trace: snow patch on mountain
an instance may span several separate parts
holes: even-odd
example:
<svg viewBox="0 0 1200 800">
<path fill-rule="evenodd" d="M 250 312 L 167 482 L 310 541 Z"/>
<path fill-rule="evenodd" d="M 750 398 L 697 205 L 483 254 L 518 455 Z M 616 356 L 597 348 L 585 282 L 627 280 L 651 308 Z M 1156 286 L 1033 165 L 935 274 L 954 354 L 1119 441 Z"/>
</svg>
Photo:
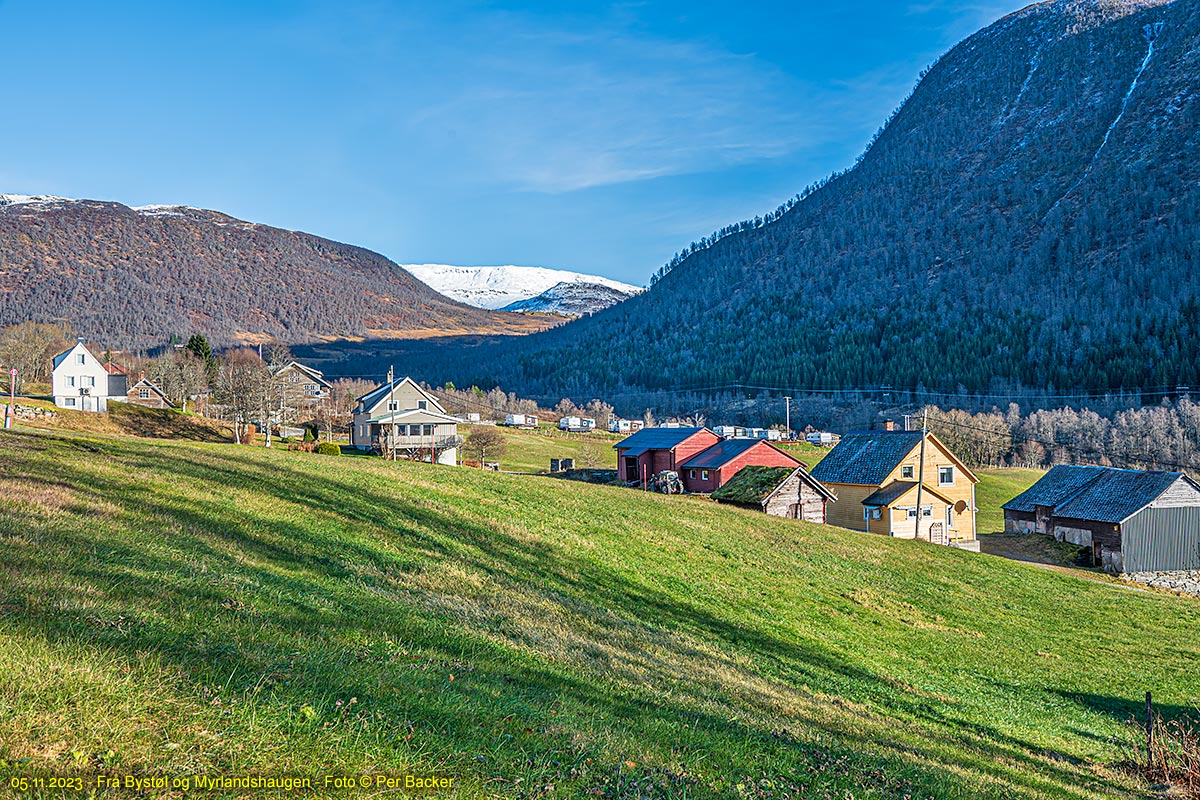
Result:
<svg viewBox="0 0 1200 800">
<path fill-rule="evenodd" d="M 567 282 L 563 281 L 553 286 L 535 297 L 510 304 L 499 310 L 505 311 L 555 313 L 570 316 L 581 316 L 595 313 L 632 297 L 638 292 L 629 292 L 602 284 L 581 282 Z"/>
<path fill-rule="evenodd" d="M 69 199 L 55 196 L 45 195 L 0 194 L 0 208 L 11 206 L 32 205 L 58 205 L 64 203 L 75 202 Z"/>
<path fill-rule="evenodd" d="M 542 267 L 506 266 L 486 266 L 470 267 L 436 264 L 412 264 L 400 266 L 440 293 L 465 304 L 492 310 L 502 309 L 515 303 L 535 298 L 560 284 L 590 284 L 612 289 L 629 296 L 642 292 L 642 288 L 599 276 Z"/>
</svg>

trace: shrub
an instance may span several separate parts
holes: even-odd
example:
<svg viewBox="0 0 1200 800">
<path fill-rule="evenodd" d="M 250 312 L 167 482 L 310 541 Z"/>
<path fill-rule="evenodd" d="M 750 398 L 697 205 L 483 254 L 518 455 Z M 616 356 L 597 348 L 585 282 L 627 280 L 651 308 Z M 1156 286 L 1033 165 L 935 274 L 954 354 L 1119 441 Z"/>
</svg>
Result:
<svg viewBox="0 0 1200 800">
<path fill-rule="evenodd" d="M 330 442 L 322 442 L 316 446 L 315 453 L 323 455 L 332 455 L 336 456 L 341 455 L 341 449 L 337 444 Z"/>
</svg>

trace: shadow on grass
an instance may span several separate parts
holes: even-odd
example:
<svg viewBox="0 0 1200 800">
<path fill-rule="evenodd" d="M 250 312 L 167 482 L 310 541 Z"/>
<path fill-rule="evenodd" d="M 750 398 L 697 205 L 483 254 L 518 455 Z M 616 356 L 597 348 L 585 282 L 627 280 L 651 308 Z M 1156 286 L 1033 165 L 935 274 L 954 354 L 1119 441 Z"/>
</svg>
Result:
<svg viewBox="0 0 1200 800">
<path fill-rule="evenodd" d="M 126 627 L 106 626 L 70 610 L 75 593 L 65 586 L 38 587 L 10 581 L 2 604 L 16 603 L 33 612 L 8 623 L 63 641 L 87 641 L 130 654 L 151 649 L 201 685 L 234 678 L 245 688 L 264 685 L 264 676 L 291 674 L 290 682 L 271 681 L 266 702 L 283 714 L 306 703 L 324 708 L 348 696 L 384 713 L 383 742 L 412 726 L 435 732 L 443 758 L 469 773 L 535 773 L 562 782 L 563 752 L 596 758 L 594 782 L 623 759 L 616 752 L 593 753 L 568 730 L 540 733 L 506 723 L 514 711 L 567 703 L 580 718 L 605 719 L 622 727 L 629 747 L 665 725 L 681 749 L 714 754 L 711 768 L 726 773 L 761 763 L 799 783 L 869 788 L 888 796 L 966 797 L 981 789 L 1089 797 L 1105 788 L 1088 783 L 1075 759 L 954 715 L 948 706 L 896 690 L 888 680 L 808 643 L 782 641 L 768 632 L 732 624 L 705 608 L 575 554 L 403 498 L 380 483 L 404 477 L 372 471 L 368 480 L 351 483 L 232 449 L 187 450 L 105 441 L 95 446 L 106 458 L 146 471 L 173 489 L 117 478 L 60 458 L 23 463 L 34 478 L 69 485 L 76 492 L 117 506 L 120 523 L 146 531 L 142 538 L 99 535 L 82 519 L 13 514 L 10 528 L 41 536 L 60 550 L 91 557 L 67 562 L 69 576 L 114 594 Z M 412 581 L 430 562 L 457 564 L 465 573 L 486 575 L 532 609 L 544 602 L 584 614 L 614 655 L 607 674 L 530 648 L 505 629 L 505 620 L 470 612 L 466 595 L 435 596 Z M 404 642 L 422 664 L 469 664 L 470 678 L 452 689 L 371 650 L 381 640 Z M 213 485 L 258 491 L 303 520 L 240 508 L 233 496 L 187 490 Z M 795 695 L 800 684 L 843 699 L 839 711 L 810 696 L 781 715 L 774 694 Z M 51 568 L 35 551 L 5 555 L 22 575 Z M 918 729 L 899 732 L 882 723 L 855 724 L 854 715 L 869 710 Z M 762 721 L 785 718 L 799 734 L 769 730 Z M 714 695 L 731 714 L 707 710 Z M 653 643 L 655 652 L 639 652 L 637 641 Z M 407 692 L 382 690 L 399 681 Z"/>
<path fill-rule="evenodd" d="M 218 443 L 233 441 L 232 429 L 210 420 L 200 421 L 176 410 L 147 408 L 130 403 L 114 403 L 109 406 L 109 416 L 122 432 L 145 438 L 159 438 Z"/>
</svg>

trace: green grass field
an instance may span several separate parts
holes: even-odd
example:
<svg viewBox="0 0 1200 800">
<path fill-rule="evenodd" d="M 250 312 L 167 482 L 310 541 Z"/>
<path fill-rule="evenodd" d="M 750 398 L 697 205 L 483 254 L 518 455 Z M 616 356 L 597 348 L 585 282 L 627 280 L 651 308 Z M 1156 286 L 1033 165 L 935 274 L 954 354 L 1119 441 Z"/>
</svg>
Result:
<svg viewBox="0 0 1200 800">
<path fill-rule="evenodd" d="M 980 510 L 977 516 L 977 529 L 980 534 L 994 533 L 1004 531 L 1004 513 L 1001 506 L 1030 487 L 1046 473 L 1042 470 L 1030 469 L 982 469 L 976 471 L 980 480 L 976 487 L 976 505 Z"/>
<path fill-rule="evenodd" d="M 515 475 L 232 446 L 26 430 L 0 434 L 0 780 L 52 770 L 62 773 L 289 775 L 376 772 L 455 777 L 455 787 L 438 796 L 544 798 L 1098 798 L 1142 796 L 1116 766 L 1145 691 L 1152 689 L 1163 712 L 1177 713 L 1200 697 L 1200 604 L 1167 594 L 1133 592 L 1002 559 L 773 518 L 704 501 Z"/>
<path fill-rule="evenodd" d="M 498 426 L 497 430 L 501 431 L 505 438 L 506 446 L 505 453 L 498 460 L 503 471 L 530 473 L 548 473 L 551 459 L 574 458 L 578 469 L 584 466 L 585 450 L 590 447 L 599 459 L 598 469 L 616 469 L 616 453 L 612 446 L 625 437 L 601 432 L 585 434 L 564 432 L 549 426 L 543 426 L 536 430 L 530 430 Z"/>
</svg>

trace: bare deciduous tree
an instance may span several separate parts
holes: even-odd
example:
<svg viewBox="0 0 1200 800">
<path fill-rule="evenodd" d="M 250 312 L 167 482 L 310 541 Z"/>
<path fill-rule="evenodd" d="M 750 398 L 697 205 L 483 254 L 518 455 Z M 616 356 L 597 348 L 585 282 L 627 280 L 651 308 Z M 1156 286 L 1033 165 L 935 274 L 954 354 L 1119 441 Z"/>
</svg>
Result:
<svg viewBox="0 0 1200 800">
<path fill-rule="evenodd" d="M 248 428 L 255 415 L 259 413 L 263 398 L 270 384 L 270 373 L 264 362 L 250 349 L 240 349 L 221 357 L 218 373 L 217 397 L 234 429 L 236 443 L 250 440 Z"/>
<path fill-rule="evenodd" d="M 506 449 L 506 441 L 504 435 L 496 428 L 492 426 L 473 426 L 465 439 L 463 444 L 464 456 L 478 459 L 481 469 L 484 468 L 486 459 L 489 455 L 495 458 L 501 457 Z"/>
<path fill-rule="evenodd" d="M 5 328 L 0 333 L 0 364 L 7 368 L 16 367 L 19 372 L 19 381 L 40 382 L 49 380 L 51 374 L 53 357 L 71 346 L 70 329 L 58 325 L 32 322 L 26 322 Z"/>
</svg>

